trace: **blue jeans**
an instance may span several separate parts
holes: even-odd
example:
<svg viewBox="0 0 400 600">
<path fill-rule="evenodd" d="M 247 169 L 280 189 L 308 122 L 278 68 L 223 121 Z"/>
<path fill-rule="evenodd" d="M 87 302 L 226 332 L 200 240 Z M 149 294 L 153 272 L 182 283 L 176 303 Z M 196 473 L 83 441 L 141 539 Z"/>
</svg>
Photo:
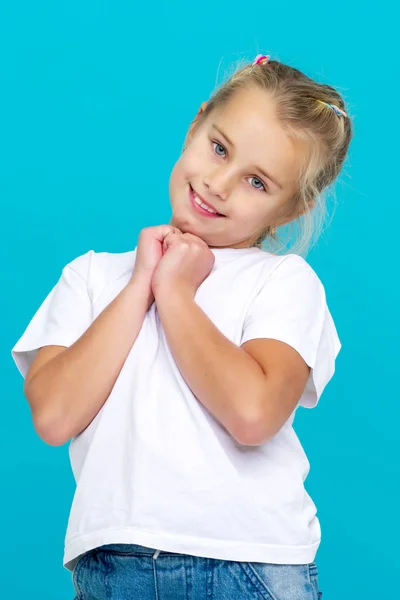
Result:
<svg viewBox="0 0 400 600">
<path fill-rule="evenodd" d="M 226 561 L 162 551 L 133 544 L 109 544 L 85 553 L 78 561 L 73 572 L 73 581 L 76 594 L 75 600 L 268 600 L 318 600 L 322 595 L 319 589 L 316 563 L 297 565 L 281 565 L 265 563 Z"/>
</svg>

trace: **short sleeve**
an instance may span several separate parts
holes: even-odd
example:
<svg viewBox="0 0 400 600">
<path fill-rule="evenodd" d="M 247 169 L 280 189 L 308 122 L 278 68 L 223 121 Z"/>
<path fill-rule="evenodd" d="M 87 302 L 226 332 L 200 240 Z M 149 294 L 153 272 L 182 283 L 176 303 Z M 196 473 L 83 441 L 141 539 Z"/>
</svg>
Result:
<svg viewBox="0 0 400 600">
<path fill-rule="evenodd" d="M 335 372 L 335 361 L 341 347 L 336 328 L 326 302 L 325 290 L 320 280 L 309 264 L 300 256 L 292 254 L 284 258 L 270 274 L 261 290 L 250 306 L 244 322 L 241 344 L 251 339 L 260 338 L 268 338 L 282 341 L 294 348 L 302 357 L 311 369 L 310 376 L 303 394 L 298 404 L 309 409 L 315 407 L 323 391 Z"/>
<path fill-rule="evenodd" d="M 78 257 L 64 267 L 58 281 L 36 312 L 22 335 L 13 348 L 11 353 L 17 367 L 24 378 L 39 348 L 51 345 L 58 345 L 68 347 L 78 339 L 90 325 L 92 321 L 92 304 L 90 296 L 88 283 L 90 271 L 90 266 L 93 250 Z"/>
</svg>

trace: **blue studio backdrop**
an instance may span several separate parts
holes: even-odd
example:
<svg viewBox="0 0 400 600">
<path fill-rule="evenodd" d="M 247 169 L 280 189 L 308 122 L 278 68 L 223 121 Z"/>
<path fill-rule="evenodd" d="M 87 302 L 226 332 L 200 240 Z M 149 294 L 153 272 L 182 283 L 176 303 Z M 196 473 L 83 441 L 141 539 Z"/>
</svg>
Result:
<svg viewBox="0 0 400 600">
<path fill-rule="evenodd" d="M 355 134 L 348 161 L 336 187 L 337 207 L 333 221 L 307 259 L 322 280 L 343 347 L 337 362 L 337 369 L 316 410 L 299 409 L 295 427 L 312 465 L 306 486 L 317 505 L 322 528 L 322 543 L 317 557 L 324 600 L 396 598 L 397 541 L 399 534 L 397 515 L 399 469 L 397 431 L 399 416 L 398 369 L 399 307 L 397 227 L 400 205 L 394 176 L 398 171 L 398 120 L 390 99 L 393 92 L 395 22 L 383 2 L 370 13 L 361 2 L 292 2 L 274 5 L 255 0 L 251 4 L 173 1 L 138 3 L 119 0 L 16 1 L 0 5 L 0 96 L 1 310 L 0 365 L 3 387 L 0 447 L 1 597 L 16 600 L 72 600 L 73 592 L 70 574 L 62 567 L 64 535 L 74 488 L 67 447 L 49 447 L 36 436 L 23 390 L 23 381 L 11 359 L 11 349 L 69 261 L 88 250 L 122 252 L 134 249 L 141 227 L 169 222 L 168 178 L 180 151 L 186 130 L 198 108 L 237 60 L 265 52 L 294 66 L 320 81 L 337 87 L 343 93 L 354 121 Z"/>
</svg>

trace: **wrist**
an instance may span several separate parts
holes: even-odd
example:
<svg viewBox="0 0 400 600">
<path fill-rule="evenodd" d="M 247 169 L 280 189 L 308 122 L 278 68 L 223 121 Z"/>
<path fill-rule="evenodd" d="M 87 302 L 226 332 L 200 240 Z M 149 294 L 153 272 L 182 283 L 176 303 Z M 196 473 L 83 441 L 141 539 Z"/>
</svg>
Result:
<svg viewBox="0 0 400 600">
<path fill-rule="evenodd" d="M 139 294 L 139 296 L 143 298 L 146 304 L 146 312 L 154 301 L 154 296 L 151 287 L 151 273 L 139 272 L 141 273 L 134 273 L 128 283 L 126 287 L 131 290 L 133 294 Z"/>
<path fill-rule="evenodd" d="M 184 285 L 172 282 L 168 284 L 157 284 L 152 286 L 152 291 L 157 304 L 172 304 L 176 304 L 180 302 L 194 302 L 195 291 L 189 287 Z"/>
<path fill-rule="evenodd" d="M 151 292 L 151 284 L 153 273 L 153 271 L 149 270 L 143 270 L 139 271 L 134 271 L 127 285 L 134 286 L 139 286 L 144 288 L 148 287 Z"/>
</svg>

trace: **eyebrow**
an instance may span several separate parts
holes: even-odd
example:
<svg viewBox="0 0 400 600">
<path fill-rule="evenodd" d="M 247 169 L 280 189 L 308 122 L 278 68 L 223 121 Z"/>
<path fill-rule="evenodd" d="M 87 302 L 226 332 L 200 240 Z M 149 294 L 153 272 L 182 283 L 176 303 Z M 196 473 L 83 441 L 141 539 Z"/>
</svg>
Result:
<svg viewBox="0 0 400 600">
<path fill-rule="evenodd" d="M 282 185 L 276 180 L 277 179 L 266 172 L 266 171 L 261 168 L 256 166 L 255 168 L 265 177 L 271 181 L 278 187 L 281 189 L 283 189 Z M 227 135 L 222 131 L 220 127 L 213 123 L 212 126 L 215 129 L 225 138 L 229 145 L 234 146 L 233 142 L 229 139 Z"/>
</svg>

